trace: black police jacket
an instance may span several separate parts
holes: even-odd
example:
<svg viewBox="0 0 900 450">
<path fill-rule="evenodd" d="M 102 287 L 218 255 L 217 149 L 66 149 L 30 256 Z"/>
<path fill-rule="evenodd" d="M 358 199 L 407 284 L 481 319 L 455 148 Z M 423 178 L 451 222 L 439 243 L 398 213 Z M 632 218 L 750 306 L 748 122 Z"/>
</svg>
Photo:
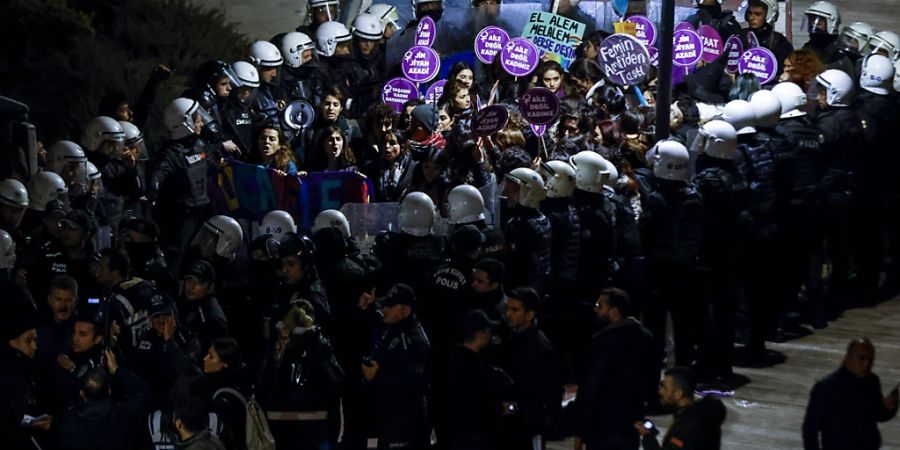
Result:
<svg viewBox="0 0 900 450">
<path fill-rule="evenodd" d="M 662 449 L 667 450 L 719 450 L 721 443 L 721 426 L 726 416 L 726 408 L 720 400 L 710 396 L 702 398 L 691 405 L 675 413 L 672 425 L 667 431 L 661 443 L 657 442 L 655 436 L 648 436 L 642 439 L 643 449 L 650 450 Z"/>
<path fill-rule="evenodd" d="M 552 228 L 549 219 L 538 210 L 518 205 L 511 210 L 511 215 L 504 228 L 504 233 L 507 241 L 508 249 L 506 264 L 506 275 L 505 285 L 511 288 L 519 286 L 530 286 L 542 292 L 547 278 L 550 272 Z"/>
<path fill-rule="evenodd" d="M 198 137 L 192 135 L 169 143 L 166 149 L 159 154 L 154 168 L 151 173 L 147 191 L 148 198 L 189 207 L 202 207 L 208 205 L 210 200 L 207 191 L 208 178 L 207 171 L 219 161 L 221 145 L 210 145 Z"/>
<path fill-rule="evenodd" d="M 550 222 L 552 231 L 551 270 L 551 279 L 555 284 L 560 286 L 573 283 L 577 280 L 581 238 L 581 222 L 573 198 L 547 198 L 541 204 L 541 212 L 545 214 Z"/>
</svg>

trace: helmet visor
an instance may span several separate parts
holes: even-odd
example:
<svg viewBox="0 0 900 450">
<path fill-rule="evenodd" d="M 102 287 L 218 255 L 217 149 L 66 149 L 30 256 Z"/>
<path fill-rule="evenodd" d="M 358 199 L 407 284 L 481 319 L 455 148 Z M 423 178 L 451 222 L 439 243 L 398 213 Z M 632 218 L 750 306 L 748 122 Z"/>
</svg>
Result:
<svg viewBox="0 0 900 450">
<path fill-rule="evenodd" d="M 86 164 L 86 161 L 73 161 L 69 160 L 63 167 L 60 174 L 67 186 L 70 193 L 75 196 L 86 194 L 88 192 L 89 180 Z"/>
<path fill-rule="evenodd" d="M 894 58 L 894 54 L 895 48 L 891 44 L 877 36 L 872 38 L 869 42 L 870 48 L 870 54 L 878 54 L 886 57 L 890 59 Z"/>
<path fill-rule="evenodd" d="M 339 21 L 339 9 L 338 4 L 328 4 L 315 6 L 311 8 L 313 20 L 314 23 L 323 23 L 329 21 Z"/>
<path fill-rule="evenodd" d="M 809 34 L 824 33 L 828 33 L 828 25 L 827 20 L 825 17 L 813 14 L 805 14 L 801 27 Z"/>
<path fill-rule="evenodd" d="M 203 257 L 210 257 L 215 255 L 216 248 L 218 241 L 218 234 L 204 226 L 198 232 L 195 236 L 190 245 L 193 248 L 198 249 Z"/>
<path fill-rule="evenodd" d="M 866 42 L 866 38 L 854 30 L 850 29 L 844 29 L 842 32 L 836 44 L 839 49 L 849 53 L 857 55 L 865 52 Z"/>
<path fill-rule="evenodd" d="M 704 153 L 710 140 L 710 138 L 706 131 L 702 128 L 699 128 L 695 137 L 688 149 L 690 154 L 695 155 L 702 153 Z"/>
</svg>

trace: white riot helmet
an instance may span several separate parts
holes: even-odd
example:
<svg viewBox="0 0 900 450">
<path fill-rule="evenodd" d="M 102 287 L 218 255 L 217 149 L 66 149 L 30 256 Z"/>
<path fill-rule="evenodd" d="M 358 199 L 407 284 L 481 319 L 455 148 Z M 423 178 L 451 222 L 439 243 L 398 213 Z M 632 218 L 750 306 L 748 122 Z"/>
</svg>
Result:
<svg viewBox="0 0 900 450">
<path fill-rule="evenodd" d="M 610 177 L 610 173 L 605 162 L 604 158 L 595 152 L 589 151 L 582 151 L 569 158 L 569 163 L 575 168 L 575 174 L 576 188 L 582 190 L 589 192 L 598 193 L 603 192 L 603 187 Z"/>
<path fill-rule="evenodd" d="M 408 194 L 401 200 L 398 218 L 398 224 L 402 232 L 415 236 L 426 236 L 430 234 L 435 220 L 435 208 L 432 199 L 426 194 L 422 192 L 416 191 Z"/>
<path fill-rule="evenodd" d="M 893 60 L 897 58 L 898 52 L 900 49 L 900 36 L 893 32 L 889 31 L 881 31 L 871 37 L 868 43 L 871 54 L 881 54 Z"/>
<path fill-rule="evenodd" d="M 0 269 L 9 269 L 15 267 L 16 257 L 16 253 L 15 255 L 16 247 L 15 242 L 7 231 L 0 229 Z"/>
<path fill-rule="evenodd" d="M 111 142 L 115 147 L 106 152 L 110 156 L 120 155 L 125 142 L 125 133 L 123 127 L 115 119 L 104 116 L 97 116 L 86 125 L 82 138 L 82 143 L 88 151 L 98 151 L 105 142 Z"/>
<path fill-rule="evenodd" d="M 807 95 L 800 86 L 792 82 L 781 82 L 773 87 L 772 91 L 778 98 L 781 104 L 781 113 L 780 118 L 788 118 L 802 116 L 807 113 L 803 110 L 807 102 Z"/>
<path fill-rule="evenodd" d="M 228 216 L 220 215 L 216 215 L 206 221 L 191 243 L 191 247 L 200 249 L 203 256 L 208 257 L 213 255 L 213 253 L 227 259 L 233 259 L 242 242 L 243 236 L 243 232 L 238 222 L 234 219 Z"/>
<path fill-rule="evenodd" d="M 71 163 L 85 163 L 87 159 L 83 149 L 77 144 L 71 141 L 66 140 L 62 140 L 53 144 L 48 150 L 46 166 L 45 169 L 61 175 L 65 167 Z"/>
<path fill-rule="evenodd" d="M 247 87 L 256 88 L 260 86 L 260 77 L 257 68 L 252 64 L 245 61 L 238 61 L 232 64 L 232 69 L 240 83 L 240 86 Z"/>
<path fill-rule="evenodd" d="M 731 124 L 722 120 L 711 120 L 699 128 L 692 147 L 696 152 L 705 154 L 716 159 L 733 160 L 737 146 L 737 132 Z"/>
<path fill-rule="evenodd" d="M 137 152 L 139 160 L 145 160 L 149 157 L 143 135 L 140 129 L 132 123 L 127 121 L 119 121 L 119 123 L 122 127 L 125 133 L 125 140 L 124 144 L 126 148 L 130 148 Z"/>
<path fill-rule="evenodd" d="M 294 68 L 299 68 L 302 64 L 302 54 L 307 50 L 314 49 L 315 45 L 313 41 L 307 34 L 295 31 L 287 33 L 283 36 L 281 43 L 281 52 L 285 60 L 285 64 Z"/>
<path fill-rule="evenodd" d="M 297 233 L 297 228 L 294 219 L 289 213 L 281 210 L 273 210 L 266 214 L 260 223 L 259 230 L 260 234 L 271 234 L 276 240 L 280 241 L 286 233 Z"/>
<path fill-rule="evenodd" d="M 773 24 L 778 21 L 779 13 L 778 6 L 776 0 L 758 0 L 758 2 L 763 4 L 767 8 L 765 22 L 769 24 Z M 749 0 L 744 0 L 740 5 L 738 9 L 738 15 L 745 17 L 748 7 L 749 9 L 750 4 Z M 721 0 L 719 2 L 721 5 Z"/>
<path fill-rule="evenodd" d="M 841 21 L 839 10 L 834 4 L 826 1 L 817 1 L 810 6 L 805 12 L 802 27 L 808 34 L 823 32 L 818 26 L 824 22 L 824 33 L 831 35 L 837 35 Z"/>
<path fill-rule="evenodd" d="M 349 221 L 341 211 L 332 209 L 331 209 L 321 211 L 316 217 L 312 227 L 312 232 L 315 233 L 319 231 L 317 230 L 328 228 L 335 228 L 339 230 L 344 238 L 351 238 L 351 233 Z"/>
<path fill-rule="evenodd" d="M 102 175 L 99 169 L 92 163 L 89 161 L 86 163 L 88 179 L 92 181 L 97 180 L 102 178 Z"/>
<path fill-rule="evenodd" d="M 836 43 L 839 49 L 843 51 L 858 55 L 868 53 L 868 43 L 870 39 L 875 33 L 874 29 L 868 23 L 860 22 L 855 22 L 842 28 L 841 34 Z"/>
<path fill-rule="evenodd" d="M 691 177 L 690 156 L 686 148 L 680 142 L 669 140 L 657 142 L 656 146 L 655 159 L 653 167 L 653 173 L 655 177 L 669 180 L 687 182 Z"/>
<path fill-rule="evenodd" d="M 29 205 L 29 195 L 25 186 L 20 181 L 11 178 L 0 181 L 0 205 L 15 208 L 27 208 Z"/>
<path fill-rule="evenodd" d="M 322 9 L 326 14 L 326 21 L 336 21 L 340 19 L 340 4 L 339 0 L 309 0 L 308 13 L 311 19 L 310 22 L 315 22 L 314 17 L 317 9 Z"/>
<path fill-rule="evenodd" d="M 454 224 L 466 224 L 485 219 L 484 211 L 485 209 L 484 199 L 480 191 L 472 185 L 462 184 L 452 189 L 448 194 L 447 201 L 449 212 L 449 223 Z"/>
<path fill-rule="evenodd" d="M 261 67 L 277 67 L 283 64 L 282 54 L 275 45 L 267 41 L 259 40 L 250 45 L 249 60 L 255 65 Z"/>
<path fill-rule="evenodd" d="M 352 34 L 362 39 L 373 40 L 380 40 L 384 35 L 384 27 L 382 24 L 380 19 L 372 14 L 362 13 L 355 18 L 352 24 Z"/>
<path fill-rule="evenodd" d="M 62 199 L 63 203 L 67 203 L 65 196 L 68 191 L 65 181 L 58 174 L 48 171 L 42 171 L 34 175 L 29 182 L 28 188 L 29 208 L 38 211 L 44 211 L 48 203 L 58 199 Z"/>
<path fill-rule="evenodd" d="M 546 198 L 547 192 L 543 180 L 539 174 L 533 170 L 528 168 L 517 168 L 506 174 L 504 178 L 504 183 L 513 183 L 518 186 L 517 203 L 522 206 L 529 208 L 536 209 L 539 207 L 541 201 Z"/>
<path fill-rule="evenodd" d="M 613 163 L 609 160 L 604 158 L 603 162 L 606 172 L 608 172 L 608 176 L 604 177 L 603 184 L 608 188 L 614 188 L 616 184 L 619 177 L 619 173 L 618 170 Z"/>
<path fill-rule="evenodd" d="M 180 139 L 195 134 L 194 115 L 199 114 L 202 119 L 204 124 L 210 123 L 213 119 L 205 109 L 195 100 L 181 97 L 174 100 L 164 109 L 164 122 L 167 129 L 172 140 Z"/>
<path fill-rule="evenodd" d="M 342 23 L 331 21 L 320 25 L 316 31 L 316 50 L 319 55 L 328 57 L 333 56 L 336 48 L 339 43 L 350 41 L 352 37 L 350 32 Z"/>
<path fill-rule="evenodd" d="M 755 117 L 755 125 L 764 128 L 771 128 L 776 125 L 780 117 L 782 106 L 779 97 L 769 90 L 760 90 L 751 95 L 749 101 Z"/>
<path fill-rule="evenodd" d="M 554 160 L 542 163 L 539 171 L 545 179 L 545 185 L 547 189 L 547 198 L 565 198 L 573 196 L 576 185 L 576 173 L 574 168 L 567 162 Z"/>
<path fill-rule="evenodd" d="M 872 54 L 865 57 L 862 63 L 862 68 L 859 82 L 862 89 L 880 95 L 888 95 L 891 88 L 895 73 L 894 64 L 887 58 L 878 54 Z"/>
<path fill-rule="evenodd" d="M 365 12 L 378 17 L 382 24 L 383 29 L 386 29 L 387 25 L 391 24 L 396 32 L 400 30 L 399 21 L 400 18 L 397 10 L 394 6 L 382 3 L 375 3 L 368 7 Z"/>
<path fill-rule="evenodd" d="M 816 81 L 819 89 L 824 89 L 826 92 L 826 101 L 829 106 L 836 107 L 847 107 L 850 103 L 850 97 L 853 92 L 853 82 L 849 75 L 840 70 L 834 69 L 829 69 L 816 76 Z"/>
<path fill-rule="evenodd" d="M 752 107 L 748 101 L 737 99 L 726 104 L 722 112 L 721 119 L 730 123 L 736 129 L 738 134 L 750 134 L 756 132 L 754 125 L 756 118 Z"/>
</svg>

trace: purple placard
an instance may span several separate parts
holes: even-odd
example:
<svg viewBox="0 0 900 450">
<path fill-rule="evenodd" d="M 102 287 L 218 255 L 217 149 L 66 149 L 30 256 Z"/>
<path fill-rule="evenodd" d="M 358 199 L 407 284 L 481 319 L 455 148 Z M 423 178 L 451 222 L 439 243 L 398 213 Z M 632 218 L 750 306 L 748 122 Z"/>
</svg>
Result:
<svg viewBox="0 0 900 450">
<path fill-rule="evenodd" d="M 703 43 L 699 35 L 694 31 L 687 29 L 675 31 L 674 36 L 673 63 L 675 66 L 685 67 L 696 65 L 702 56 L 703 50 Z"/>
<path fill-rule="evenodd" d="M 712 26 L 703 24 L 700 28 L 699 34 L 703 43 L 702 60 L 706 62 L 712 62 L 718 59 L 723 53 L 724 42 L 720 35 Z"/>
<path fill-rule="evenodd" d="M 648 50 L 648 54 L 650 59 L 651 66 L 656 67 L 658 67 L 658 63 L 659 53 L 658 49 L 654 47 L 650 47 L 646 50 Z"/>
<path fill-rule="evenodd" d="M 650 47 L 654 45 L 657 35 L 657 31 L 655 25 L 648 17 L 641 15 L 635 15 L 627 18 L 625 21 L 635 23 L 636 27 L 635 37 L 642 42 L 645 47 Z"/>
<path fill-rule="evenodd" d="M 690 23 L 686 22 L 680 22 L 675 26 L 674 30 L 675 32 L 683 30 L 687 30 L 694 31 L 693 27 Z"/>
<path fill-rule="evenodd" d="M 760 46 L 758 38 L 755 33 L 756 32 L 751 31 L 747 33 L 747 37 L 748 49 L 758 47 Z"/>
<path fill-rule="evenodd" d="M 540 55 L 536 46 L 530 41 L 524 38 L 518 37 L 510 40 L 504 45 L 502 51 L 500 52 L 501 64 L 506 72 L 515 77 L 526 76 L 535 70 L 539 62 Z"/>
<path fill-rule="evenodd" d="M 439 100 L 443 93 L 444 87 L 447 81 L 446 79 L 441 79 L 431 84 L 426 91 L 425 96 L 425 102 L 430 104 L 435 103 Z"/>
<path fill-rule="evenodd" d="M 440 60 L 436 52 L 429 47 L 423 46 L 413 46 L 405 53 L 401 63 L 401 70 L 404 76 L 413 82 L 420 83 L 428 82 L 437 76 L 440 68 Z"/>
<path fill-rule="evenodd" d="M 684 67 L 673 66 L 672 71 L 672 78 L 671 85 L 675 86 L 685 80 L 686 76 L 692 73 L 696 70 L 696 66 L 692 66 Z"/>
<path fill-rule="evenodd" d="M 426 16 L 420 20 L 416 27 L 415 40 L 415 45 L 420 45 L 430 47 L 432 46 L 436 38 L 436 26 L 434 20 L 430 17 Z"/>
<path fill-rule="evenodd" d="M 740 57 L 743 53 L 743 43 L 738 35 L 733 35 L 727 39 L 725 47 L 725 52 L 727 55 L 727 61 L 725 71 L 730 74 L 735 74 L 738 72 L 738 68 Z"/>
<path fill-rule="evenodd" d="M 499 27 L 491 25 L 482 29 L 474 40 L 474 48 L 476 57 L 482 62 L 486 64 L 491 64 L 496 56 L 503 48 L 510 38 L 508 33 L 503 29 Z"/>
<path fill-rule="evenodd" d="M 532 130 L 536 136 L 541 137 L 545 134 L 547 126 L 545 125 L 541 125 L 531 124 L 530 126 Z"/>
<path fill-rule="evenodd" d="M 634 36 L 620 33 L 611 35 L 604 39 L 598 50 L 598 56 L 600 65 L 607 77 L 615 84 L 624 86 L 637 84 L 645 80 L 650 66 L 650 56 L 645 46 Z"/>
<path fill-rule="evenodd" d="M 764 47 L 755 47 L 746 51 L 741 55 L 739 63 L 739 73 L 752 73 L 760 79 L 760 83 L 764 85 L 769 83 L 774 80 L 778 69 L 778 63 L 774 54 L 768 49 Z"/>
<path fill-rule="evenodd" d="M 471 128 L 472 132 L 479 136 L 488 136 L 495 133 L 507 125 L 509 114 L 506 108 L 500 105 L 491 105 L 477 111 L 473 116 L 471 122 Z"/>
<path fill-rule="evenodd" d="M 390 80 L 383 86 L 381 97 L 383 102 L 391 106 L 397 113 L 401 112 L 404 102 L 418 98 L 418 91 L 416 85 L 408 79 L 398 77 Z"/>
<path fill-rule="evenodd" d="M 538 125 L 545 125 L 554 121 L 559 113 L 560 105 L 559 99 L 556 94 L 545 88 L 539 87 L 528 89 L 519 99 L 519 104 L 520 110 L 524 118 L 530 123 Z"/>
</svg>

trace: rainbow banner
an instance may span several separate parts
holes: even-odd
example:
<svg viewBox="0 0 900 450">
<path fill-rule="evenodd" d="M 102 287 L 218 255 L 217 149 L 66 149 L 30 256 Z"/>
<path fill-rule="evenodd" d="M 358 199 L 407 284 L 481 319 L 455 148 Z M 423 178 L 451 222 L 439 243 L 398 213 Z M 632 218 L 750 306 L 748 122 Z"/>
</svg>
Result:
<svg viewBox="0 0 900 450">
<path fill-rule="evenodd" d="M 261 166 L 228 159 L 211 177 L 210 196 L 214 214 L 225 214 L 238 219 L 245 219 L 251 222 L 258 222 L 271 210 L 283 210 L 291 214 L 301 229 L 310 229 L 315 216 L 321 211 L 327 209 L 339 209 L 344 203 L 369 203 L 369 193 L 374 190 L 371 181 L 357 172 L 347 171 L 323 172 L 315 172 L 302 176 L 283 176 Z"/>
</svg>

